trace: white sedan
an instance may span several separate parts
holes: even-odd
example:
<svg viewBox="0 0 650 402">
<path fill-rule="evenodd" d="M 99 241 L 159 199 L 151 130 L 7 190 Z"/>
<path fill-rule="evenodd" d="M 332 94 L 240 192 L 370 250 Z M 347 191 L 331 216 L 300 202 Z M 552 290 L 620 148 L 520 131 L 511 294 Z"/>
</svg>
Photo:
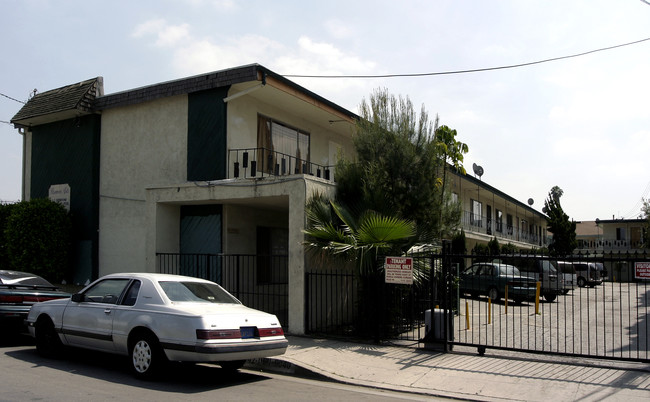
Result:
<svg viewBox="0 0 650 402">
<path fill-rule="evenodd" d="M 26 321 L 31 335 L 35 337 L 37 350 L 42 356 L 55 357 L 60 355 L 64 345 L 91 349 L 129 356 L 135 377 L 149 378 L 155 375 L 167 361 L 200 362 L 214 362 L 226 369 L 237 370 L 248 359 L 284 354 L 288 344 L 281 326 L 276 316 L 246 307 L 233 296 L 215 283 L 201 279 L 175 275 L 140 273 L 109 274 L 97 280 L 70 298 L 39 303 L 32 307 Z"/>
</svg>

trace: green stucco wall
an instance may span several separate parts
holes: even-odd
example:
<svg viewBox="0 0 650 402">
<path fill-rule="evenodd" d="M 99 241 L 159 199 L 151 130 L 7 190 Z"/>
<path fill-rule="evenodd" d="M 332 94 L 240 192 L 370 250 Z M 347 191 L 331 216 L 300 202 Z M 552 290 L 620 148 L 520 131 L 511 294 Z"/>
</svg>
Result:
<svg viewBox="0 0 650 402">
<path fill-rule="evenodd" d="M 30 192 L 31 198 L 47 198 L 50 186 L 56 184 L 68 184 L 70 188 L 70 210 L 73 226 L 71 263 L 75 281 L 82 278 L 97 277 L 98 212 L 99 204 L 99 158 L 100 136 L 100 115 L 92 115 L 38 126 L 32 128 L 32 147 Z"/>
<path fill-rule="evenodd" d="M 226 179 L 227 150 L 226 131 L 226 113 L 227 105 L 223 100 L 227 95 L 229 86 L 216 89 L 188 94 L 188 133 L 187 180 L 193 181 Z"/>
</svg>

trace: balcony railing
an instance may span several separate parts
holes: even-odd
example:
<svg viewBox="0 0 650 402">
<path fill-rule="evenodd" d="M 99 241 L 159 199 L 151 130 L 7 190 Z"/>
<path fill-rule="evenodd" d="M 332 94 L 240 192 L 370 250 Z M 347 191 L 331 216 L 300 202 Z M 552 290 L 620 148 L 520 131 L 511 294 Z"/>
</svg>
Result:
<svg viewBox="0 0 650 402">
<path fill-rule="evenodd" d="M 541 247 L 548 245 L 550 241 L 550 237 L 540 236 L 539 234 L 521 230 L 515 227 L 493 219 L 489 219 L 485 216 L 479 215 L 469 211 L 463 211 L 461 218 L 461 227 L 467 232 L 471 232 L 483 234 L 495 237 L 499 240 L 506 240 L 522 242 Z"/>
<path fill-rule="evenodd" d="M 590 240 L 578 239 L 578 250 L 591 251 L 618 251 L 631 250 L 644 249 L 644 245 L 643 241 L 620 240 L 613 238 L 603 238 L 596 240 Z"/>
<path fill-rule="evenodd" d="M 229 162 L 229 177 L 234 178 L 259 178 L 267 176 L 284 176 L 296 174 L 306 174 L 333 181 L 333 166 L 325 166 L 313 163 L 308 160 L 298 158 L 295 156 L 273 151 L 265 148 L 246 148 L 242 149 L 231 149 L 228 154 Z"/>
</svg>

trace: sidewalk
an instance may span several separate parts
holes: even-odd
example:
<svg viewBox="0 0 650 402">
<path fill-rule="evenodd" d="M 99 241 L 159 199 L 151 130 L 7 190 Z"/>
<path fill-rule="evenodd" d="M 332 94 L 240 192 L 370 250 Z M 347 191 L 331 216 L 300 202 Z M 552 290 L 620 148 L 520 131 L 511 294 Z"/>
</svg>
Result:
<svg viewBox="0 0 650 402">
<path fill-rule="evenodd" d="M 354 343 L 344 341 L 294 336 L 288 336 L 290 345 L 285 355 L 249 362 L 246 366 L 293 375 L 319 375 L 335 381 L 369 387 L 466 400 L 497 401 L 599 401 L 603 400 L 632 402 L 650 400 L 650 364 L 587 359 L 579 359 L 495 351 L 488 349 L 484 356 L 479 356 L 475 348 L 454 347 L 454 352 L 445 354 L 415 347 Z"/>
</svg>

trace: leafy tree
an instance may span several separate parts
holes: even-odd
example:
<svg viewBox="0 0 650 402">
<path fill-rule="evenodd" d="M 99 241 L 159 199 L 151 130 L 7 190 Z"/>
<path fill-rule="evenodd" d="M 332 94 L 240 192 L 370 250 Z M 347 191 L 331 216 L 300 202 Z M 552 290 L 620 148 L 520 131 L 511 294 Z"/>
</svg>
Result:
<svg viewBox="0 0 650 402">
<path fill-rule="evenodd" d="M 644 219 L 646 220 L 643 230 L 644 248 L 650 248 L 650 199 L 643 199 L 642 211 L 644 215 Z"/>
<path fill-rule="evenodd" d="M 548 230 L 553 233 L 553 237 L 549 247 L 549 253 L 554 256 L 565 256 L 571 254 L 577 246 L 576 233 L 576 223 L 570 220 L 569 217 L 563 210 L 560 203 L 560 199 L 564 192 L 558 186 L 554 186 L 550 191 L 543 210 L 547 215 Z"/>
<path fill-rule="evenodd" d="M 517 247 L 513 244 L 511 243 L 507 243 L 501 247 L 501 253 L 504 254 L 514 254 L 518 252 L 518 251 Z"/>
<path fill-rule="evenodd" d="M 468 146 L 465 144 L 456 140 L 457 131 L 452 129 L 445 125 L 435 129 L 435 139 L 439 154 L 443 172 L 442 177 L 442 186 L 440 190 L 440 205 L 445 205 L 445 194 L 447 166 L 449 164 L 458 171 L 464 174 L 465 170 L 462 164 L 465 155 L 468 151 Z M 441 240 L 445 231 L 450 229 L 444 224 L 445 220 L 443 218 L 444 208 L 440 208 L 440 238 Z"/>
<path fill-rule="evenodd" d="M 490 255 L 495 256 L 500 254 L 500 246 L 498 241 L 496 237 L 493 237 L 487 244 Z"/>
<path fill-rule="evenodd" d="M 450 235 L 457 227 L 460 216 L 460 206 L 449 202 L 452 195 L 444 192 L 443 178 L 439 177 L 448 160 L 462 169 L 462 153 L 467 151 L 467 146 L 454 140 L 456 132 L 445 126 L 438 128 L 438 119 L 431 121 L 424 107 L 417 114 L 409 98 L 391 96 L 386 90 L 377 90 L 371 96 L 369 102 L 363 101 L 360 107 L 360 116 L 354 141 L 357 157 L 356 163 L 341 159 L 336 170 L 337 191 L 336 200 L 358 215 L 366 210 L 372 210 L 385 216 L 394 216 L 415 222 L 418 242 L 430 242 L 441 235 Z"/>
<path fill-rule="evenodd" d="M 14 205 L 12 212 L 7 219 L 5 231 L 7 256 L 13 269 L 34 273 L 43 276 L 53 282 L 59 282 L 67 276 L 69 268 L 68 260 L 71 232 L 71 221 L 68 213 L 62 205 L 47 199 L 34 199 L 30 201 L 23 201 Z"/>
</svg>

